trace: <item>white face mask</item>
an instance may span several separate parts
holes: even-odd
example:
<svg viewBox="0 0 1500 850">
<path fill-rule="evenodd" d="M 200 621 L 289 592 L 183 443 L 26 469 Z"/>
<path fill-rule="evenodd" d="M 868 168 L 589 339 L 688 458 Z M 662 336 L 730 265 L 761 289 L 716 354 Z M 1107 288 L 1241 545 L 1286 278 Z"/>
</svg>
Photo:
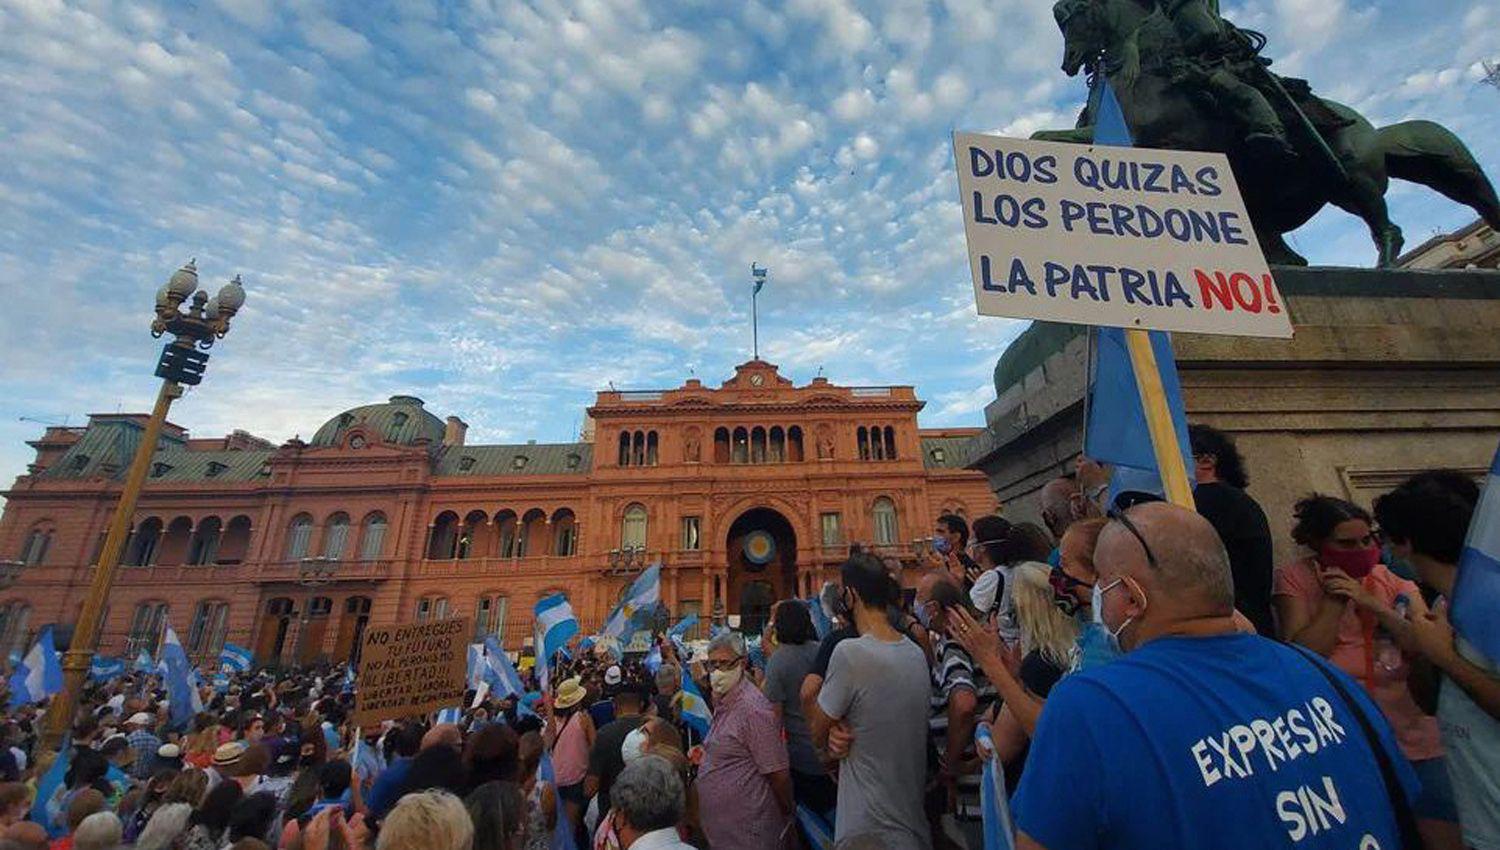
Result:
<svg viewBox="0 0 1500 850">
<path fill-rule="evenodd" d="M 710 682 L 711 688 L 715 695 L 721 696 L 738 684 L 743 672 L 741 668 L 737 666 L 728 670 L 715 670 L 710 672 Z"/>
<path fill-rule="evenodd" d="M 645 748 L 649 740 L 643 728 L 636 728 L 627 734 L 621 748 L 621 753 L 624 763 L 628 765 L 641 757 L 645 754 Z"/>
</svg>

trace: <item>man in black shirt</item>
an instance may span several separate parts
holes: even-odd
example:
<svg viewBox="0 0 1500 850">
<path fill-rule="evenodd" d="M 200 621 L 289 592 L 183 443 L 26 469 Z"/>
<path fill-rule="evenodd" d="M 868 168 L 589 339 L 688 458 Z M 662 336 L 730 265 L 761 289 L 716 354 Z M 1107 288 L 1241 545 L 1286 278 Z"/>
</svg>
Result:
<svg viewBox="0 0 1500 850">
<path fill-rule="evenodd" d="M 1229 435 L 1207 425 L 1193 424 L 1189 429 L 1197 485 L 1194 494 L 1197 510 L 1217 531 L 1228 553 L 1233 577 L 1236 609 L 1252 623 L 1260 634 L 1271 637 L 1276 635 L 1272 613 L 1273 546 L 1268 523 L 1262 508 L 1244 491 L 1249 482 L 1242 458 Z"/>
<path fill-rule="evenodd" d="M 646 720 L 643 712 L 645 705 L 644 688 L 632 681 L 619 685 L 612 699 L 615 718 L 599 729 L 589 755 L 588 770 L 585 780 L 585 797 L 599 794 L 599 810 L 606 813 L 609 809 L 609 791 L 624 766 L 621 750 L 626 737 Z"/>
</svg>

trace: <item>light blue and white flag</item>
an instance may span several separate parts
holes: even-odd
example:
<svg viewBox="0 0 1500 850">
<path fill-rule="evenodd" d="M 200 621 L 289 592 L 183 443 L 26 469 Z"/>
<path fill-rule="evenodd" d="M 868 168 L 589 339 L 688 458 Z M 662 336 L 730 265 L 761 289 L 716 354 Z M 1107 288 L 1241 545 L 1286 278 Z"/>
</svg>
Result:
<svg viewBox="0 0 1500 850">
<path fill-rule="evenodd" d="M 61 803 L 67 792 L 65 781 L 73 748 L 70 740 L 64 740 L 51 767 L 38 781 L 36 794 L 30 814 L 30 819 L 44 827 L 52 839 L 60 838 L 68 832 Z"/>
<path fill-rule="evenodd" d="M 659 646 L 653 645 L 643 660 L 643 665 L 649 673 L 653 676 L 657 673 L 663 663 L 663 657 Z"/>
<path fill-rule="evenodd" d="M 534 607 L 534 628 L 538 675 L 545 689 L 549 679 L 549 669 L 552 657 L 566 645 L 581 629 L 565 594 L 557 593 L 538 600 Z"/>
<path fill-rule="evenodd" d="M 63 672 L 54 643 L 52 625 L 47 625 L 42 629 L 35 643 L 17 665 L 9 680 L 10 694 L 9 705 L 12 711 L 29 703 L 39 702 L 63 689 Z"/>
<path fill-rule="evenodd" d="M 226 641 L 220 653 L 220 660 L 221 668 L 226 672 L 247 672 L 253 664 L 253 655 L 250 650 Z"/>
<path fill-rule="evenodd" d="M 150 653 L 143 648 L 138 653 L 133 663 L 132 668 L 133 672 L 146 673 L 150 673 L 155 670 L 155 666 L 152 661 Z"/>
<path fill-rule="evenodd" d="M 436 723 L 458 724 L 461 720 L 462 716 L 462 709 L 459 707 L 451 707 L 440 710 L 436 716 Z"/>
<path fill-rule="evenodd" d="M 638 611 L 653 610 L 660 600 L 660 577 L 661 567 L 659 563 L 646 568 L 628 588 L 623 599 L 609 615 L 601 632 L 601 636 L 623 639 L 630 630 L 631 623 Z"/>
<path fill-rule="evenodd" d="M 823 815 L 813 811 L 804 805 L 798 804 L 796 808 L 796 820 L 809 847 L 815 850 L 833 850 L 835 845 L 834 838 L 834 828 Z"/>
<path fill-rule="evenodd" d="M 712 715 L 707 702 L 693 681 L 686 667 L 683 667 L 682 674 L 681 712 L 682 721 L 702 739 L 706 738 L 712 723 Z"/>
<path fill-rule="evenodd" d="M 675 637 L 682 638 L 686 636 L 687 632 L 699 623 L 699 617 L 697 613 L 690 613 L 669 628 L 668 635 Z"/>
<path fill-rule="evenodd" d="M 525 691 L 523 680 L 496 637 L 492 634 L 486 636 L 484 642 L 487 663 L 489 670 L 491 693 L 500 698 L 514 697 L 519 698 Z"/>
<path fill-rule="evenodd" d="M 814 596 L 803 600 L 808 608 L 817 636 L 820 641 L 833 629 L 833 625 L 827 613 L 823 608 L 820 597 Z"/>
<path fill-rule="evenodd" d="M 544 748 L 538 767 L 538 777 L 554 789 L 557 828 L 553 829 L 553 836 L 548 850 L 577 850 L 577 845 L 572 830 L 563 826 L 570 822 L 566 812 L 563 795 L 556 793 L 557 783 L 555 770 L 550 753 Z"/>
<path fill-rule="evenodd" d="M 201 697 L 195 685 L 196 674 L 181 643 L 169 623 L 166 627 L 161 650 L 162 662 L 165 667 L 164 681 L 168 691 L 171 727 L 179 730 L 188 728 L 197 714 L 203 711 Z"/>
<path fill-rule="evenodd" d="M 984 850 L 1015 850 L 1015 830 L 1004 791 L 1003 773 L 998 766 L 998 760 L 994 755 L 994 745 L 988 726 L 980 726 L 976 733 L 976 742 L 981 743 L 991 751 L 991 757 L 985 760 L 981 780 L 981 806 Z"/>
<path fill-rule="evenodd" d="M 126 671 L 126 664 L 122 659 L 95 655 L 91 662 L 89 675 L 91 680 L 97 682 L 104 682 L 111 681 L 124 675 Z"/>
<path fill-rule="evenodd" d="M 1500 554 L 1500 451 L 1497 451 L 1479 501 L 1474 511 L 1459 564 L 1451 605 L 1452 622 L 1459 636 L 1492 664 L 1500 663 Z"/>
</svg>

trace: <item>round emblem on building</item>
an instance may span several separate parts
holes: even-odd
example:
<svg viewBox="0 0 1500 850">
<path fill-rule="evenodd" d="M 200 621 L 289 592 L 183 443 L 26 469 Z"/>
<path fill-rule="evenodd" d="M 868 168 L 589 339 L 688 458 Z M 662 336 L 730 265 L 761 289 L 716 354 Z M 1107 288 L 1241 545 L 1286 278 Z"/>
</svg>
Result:
<svg viewBox="0 0 1500 850">
<path fill-rule="evenodd" d="M 763 374 L 754 374 L 749 378 L 751 385 L 758 387 L 762 386 L 765 380 Z"/>
<path fill-rule="evenodd" d="M 750 533 L 744 538 L 743 547 L 743 554 L 748 563 L 758 566 L 762 566 L 770 562 L 776 555 L 776 546 L 774 538 L 767 532 L 763 530 L 758 530 Z"/>
</svg>

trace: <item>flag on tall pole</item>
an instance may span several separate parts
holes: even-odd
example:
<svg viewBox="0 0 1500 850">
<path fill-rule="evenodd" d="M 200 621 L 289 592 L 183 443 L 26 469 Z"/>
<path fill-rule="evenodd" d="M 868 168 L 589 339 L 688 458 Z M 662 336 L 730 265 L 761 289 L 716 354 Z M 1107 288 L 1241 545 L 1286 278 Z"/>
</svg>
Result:
<svg viewBox="0 0 1500 850">
<path fill-rule="evenodd" d="M 1500 601 L 1500 450 L 1496 451 L 1483 492 L 1472 516 L 1459 564 L 1451 605 L 1451 617 L 1458 635 L 1492 664 L 1500 663 L 1500 620 L 1496 606 Z"/>
<path fill-rule="evenodd" d="M 660 600 L 660 577 L 661 567 L 659 563 L 647 568 L 632 582 L 620 603 L 613 609 L 601 631 L 601 635 L 619 640 L 624 638 L 634 616 L 639 611 L 654 607 Z"/>
<path fill-rule="evenodd" d="M 752 261 L 752 322 L 753 344 L 753 359 L 758 360 L 758 321 L 757 298 L 759 293 L 766 283 L 768 268 L 759 267 L 756 263 Z"/>
<path fill-rule="evenodd" d="M 1191 508 L 1192 500 L 1186 476 L 1191 460 L 1186 418 L 1169 334 L 1159 331 L 1100 327 L 1095 330 L 1095 369 L 1089 399 L 1084 451 L 1089 458 L 1115 466 L 1109 494 L 1111 502 L 1124 491 L 1148 492 Z M 1108 83 L 1102 81 L 1093 137 L 1096 144 L 1129 147 L 1134 145 L 1118 101 Z M 1163 405 L 1170 420 L 1158 414 Z M 1181 455 L 1181 466 L 1172 456 Z"/>
<path fill-rule="evenodd" d="M 9 708 L 14 710 L 26 704 L 40 701 L 61 691 L 63 687 L 63 673 L 54 642 L 52 625 L 43 628 L 33 646 L 16 666 L 9 680 L 10 695 Z"/>
</svg>

